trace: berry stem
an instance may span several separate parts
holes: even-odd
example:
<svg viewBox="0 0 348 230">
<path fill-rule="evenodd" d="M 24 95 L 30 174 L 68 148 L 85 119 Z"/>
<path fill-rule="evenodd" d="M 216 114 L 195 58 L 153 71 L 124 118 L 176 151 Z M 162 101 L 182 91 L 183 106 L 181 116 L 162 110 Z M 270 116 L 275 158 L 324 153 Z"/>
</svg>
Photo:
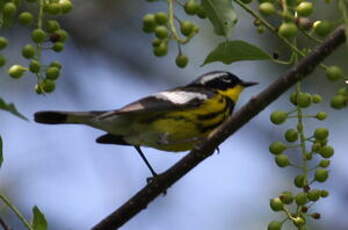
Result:
<svg viewBox="0 0 348 230">
<path fill-rule="evenodd" d="M 2 194 L 0 192 L 0 199 L 7 207 L 13 211 L 18 218 L 28 230 L 34 230 L 28 220 L 25 219 L 25 218 L 15 206 L 11 203 L 9 199 Z"/>
<path fill-rule="evenodd" d="M 313 36 L 311 35 L 313 34 L 308 33 L 308 32 L 300 28 L 299 29 L 303 35 L 307 37 L 309 39 L 317 43 L 321 44 L 323 41 Z"/>
<path fill-rule="evenodd" d="M 174 11 L 174 3 L 178 1 L 174 0 L 167 0 L 168 2 L 168 7 L 169 23 L 169 27 L 174 40 L 178 41 L 181 44 L 185 44 L 189 42 L 194 35 L 194 33 L 186 37 L 186 39 L 181 38 L 176 29 L 175 22 L 176 19 L 179 23 L 181 21 L 175 16 Z"/>
</svg>

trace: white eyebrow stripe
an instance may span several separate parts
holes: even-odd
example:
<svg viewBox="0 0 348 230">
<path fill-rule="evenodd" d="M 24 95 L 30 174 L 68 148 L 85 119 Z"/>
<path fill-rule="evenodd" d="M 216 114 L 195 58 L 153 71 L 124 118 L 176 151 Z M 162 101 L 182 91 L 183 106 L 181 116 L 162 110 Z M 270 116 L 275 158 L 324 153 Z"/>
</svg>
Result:
<svg viewBox="0 0 348 230">
<path fill-rule="evenodd" d="M 200 81 L 200 83 L 205 84 L 207 82 L 219 77 L 226 75 L 226 73 L 225 72 L 221 72 L 221 73 L 210 74 L 203 77 L 202 78 Z"/>
<path fill-rule="evenodd" d="M 208 98 L 207 95 L 199 93 L 194 92 L 178 91 L 165 91 L 153 95 L 154 97 L 158 99 L 170 101 L 171 103 L 178 104 L 185 104 L 190 101 L 194 99 L 204 100 Z"/>
</svg>

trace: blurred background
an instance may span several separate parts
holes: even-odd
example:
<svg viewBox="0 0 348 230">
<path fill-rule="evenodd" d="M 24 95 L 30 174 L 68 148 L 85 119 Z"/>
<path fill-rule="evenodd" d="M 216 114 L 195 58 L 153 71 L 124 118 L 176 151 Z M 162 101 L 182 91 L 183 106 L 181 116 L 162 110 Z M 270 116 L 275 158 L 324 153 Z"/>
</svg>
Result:
<svg viewBox="0 0 348 230">
<path fill-rule="evenodd" d="M 13 80 L 2 70 L 0 80 L 0 96 L 9 102 L 14 102 L 20 112 L 31 119 L 29 123 L 0 110 L 0 133 L 3 139 L 5 161 L 0 171 L 0 191 L 8 196 L 27 218 L 31 218 L 31 208 L 36 204 L 45 214 L 51 230 L 89 229 L 126 201 L 145 185 L 150 172 L 132 147 L 95 144 L 95 139 L 104 133 L 88 127 L 68 125 L 54 126 L 41 125 L 32 121 L 33 113 L 40 110 L 99 110 L 116 109 L 141 97 L 164 89 L 186 84 L 201 74 L 213 70 L 228 70 L 246 80 L 259 81 L 259 85 L 245 91 L 241 97 L 236 109 L 240 108 L 250 97 L 257 94 L 285 71 L 286 67 L 269 62 L 241 62 L 230 65 L 212 64 L 200 67 L 205 57 L 222 39 L 212 34 L 213 28 L 207 21 L 195 18 L 195 23 L 200 25 L 200 34 L 183 50 L 190 58 L 189 68 L 180 69 L 175 66 L 176 46 L 172 46 L 168 57 L 158 58 L 153 56 L 151 44 L 152 36 L 142 32 L 142 16 L 147 13 L 167 10 L 164 2 L 149 4 L 144 1 L 108 0 L 76 1 L 74 10 L 69 16 L 62 18 L 62 27 L 69 31 L 70 39 L 64 52 L 60 54 L 46 51 L 44 61 L 59 60 L 64 66 L 62 76 L 57 82 L 57 88 L 53 94 L 42 96 L 34 94 L 35 77 L 29 74 L 20 80 Z M 283 132 L 295 123 L 291 121 L 277 128 L 268 119 L 274 109 L 291 110 L 291 105 L 288 99 L 290 90 L 220 146 L 221 152 L 210 157 L 168 190 L 167 195 L 159 197 L 121 229 L 129 230 L 142 229 L 146 230 L 231 229 L 243 229 L 254 230 L 265 229 L 270 220 L 280 220 L 284 217 L 269 210 L 269 200 L 285 190 L 298 191 L 292 184 L 293 178 L 301 172 L 291 168 L 281 169 L 275 165 L 273 157 L 268 151 L 269 144 L 277 140 L 282 140 Z M 320 93 L 324 99 L 323 103 L 310 107 L 306 113 L 328 112 L 330 117 L 326 121 L 306 120 L 306 132 L 309 136 L 315 127 L 328 127 L 330 131 L 330 143 L 336 150 L 330 169 L 330 179 L 324 184 L 315 183 L 314 188 L 329 189 L 331 196 L 317 203 L 313 209 L 322 214 L 322 218 L 314 223 L 312 229 L 348 230 L 346 211 L 348 206 L 347 133 L 347 111 L 335 111 L 329 107 L 329 100 L 341 85 L 328 82 L 322 70 L 318 70 L 304 82 L 304 88 L 311 93 Z M 232 39 L 242 39 L 260 46 L 269 52 L 278 52 L 281 58 L 287 58 L 286 49 L 270 34 L 257 35 L 251 17 L 237 8 L 239 21 L 233 34 Z M 30 31 L 17 26 L 14 31 L 5 32 L 12 44 L 7 50 L 8 63 L 23 60 L 20 56 L 20 48 L 30 41 Z M 186 153 L 175 154 L 144 148 L 145 153 L 156 170 L 162 172 L 183 157 Z M 18 219 L 1 204 L 0 214 L 14 230 L 24 229 Z M 347 67 L 347 47 L 343 47 L 326 62 Z M 332 12 L 325 6 L 325 12 L 316 12 L 316 18 L 335 19 L 336 8 Z M 287 225 L 283 229 L 294 229 Z"/>
</svg>

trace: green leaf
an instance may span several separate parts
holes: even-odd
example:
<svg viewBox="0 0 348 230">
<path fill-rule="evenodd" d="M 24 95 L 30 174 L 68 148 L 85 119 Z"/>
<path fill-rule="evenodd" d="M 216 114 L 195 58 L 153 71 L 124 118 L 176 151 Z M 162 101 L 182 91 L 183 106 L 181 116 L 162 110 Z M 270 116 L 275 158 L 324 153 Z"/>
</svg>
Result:
<svg viewBox="0 0 348 230">
<path fill-rule="evenodd" d="M 13 103 L 11 103 L 7 104 L 1 97 L 0 99 L 0 109 L 7 111 L 20 118 L 24 120 L 28 121 L 28 120 L 25 116 L 18 112 L 18 111 Z"/>
<path fill-rule="evenodd" d="M 32 211 L 33 213 L 33 217 L 32 226 L 33 230 L 46 230 L 48 229 L 48 225 L 44 215 L 43 214 L 37 206 L 34 206 Z"/>
<path fill-rule="evenodd" d="M 232 4 L 232 0 L 202 0 L 202 3 L 201 3 L 207 14 L 207 16 L 211 23 L 213 24 L 215 33 L 222 36 L 227 36 L 237 22 L 237 16 L 234 10 L 234 8 Z"/>
<path fill-rule="evenodd" d="M 263 60 L 272 59 L 272 57 L 267 53 L 256 46 L 252 44 L 239 40 L 235 40 L 233 41 L 228 41 L 220 43 L 213 51 L 209 53 L 202 66 L 209 63 L 216 62 L 221 62 L 225 64 L 230 64 L 234 62 L 240 61 L 253 60 Z"/>
<path fill-rule="evenodd" d="M 1 135 L 0 138 L 0 166 L 1 168 L 4 159 L 3 158 L 3 143 Z"/>
</svg>

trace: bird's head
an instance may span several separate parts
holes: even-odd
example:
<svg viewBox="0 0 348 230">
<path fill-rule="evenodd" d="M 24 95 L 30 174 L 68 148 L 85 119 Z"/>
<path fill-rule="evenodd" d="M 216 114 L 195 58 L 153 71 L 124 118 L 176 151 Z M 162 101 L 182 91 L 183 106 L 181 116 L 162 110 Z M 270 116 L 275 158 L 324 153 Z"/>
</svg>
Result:
<svg viewBox="0 0 348 230">
<path fill-rule="evenodd" d="M 252 86 L 258 84 L 257 82 L 250 82 L 244 81 L 239 78 L 235 75 L 229 72 L 223 71 L 213 71 L 215 72 L 210 72 L 202 75 L 197 79 L 189 84 L 191 85 L 189 86 L 197 86 L 209 88 L 214 90 L 218 90 L 220 94 L 226 95 L 235 101 L 238 99 L 239 95 L 243 90 L 244 88 Z"/>
</svg>

